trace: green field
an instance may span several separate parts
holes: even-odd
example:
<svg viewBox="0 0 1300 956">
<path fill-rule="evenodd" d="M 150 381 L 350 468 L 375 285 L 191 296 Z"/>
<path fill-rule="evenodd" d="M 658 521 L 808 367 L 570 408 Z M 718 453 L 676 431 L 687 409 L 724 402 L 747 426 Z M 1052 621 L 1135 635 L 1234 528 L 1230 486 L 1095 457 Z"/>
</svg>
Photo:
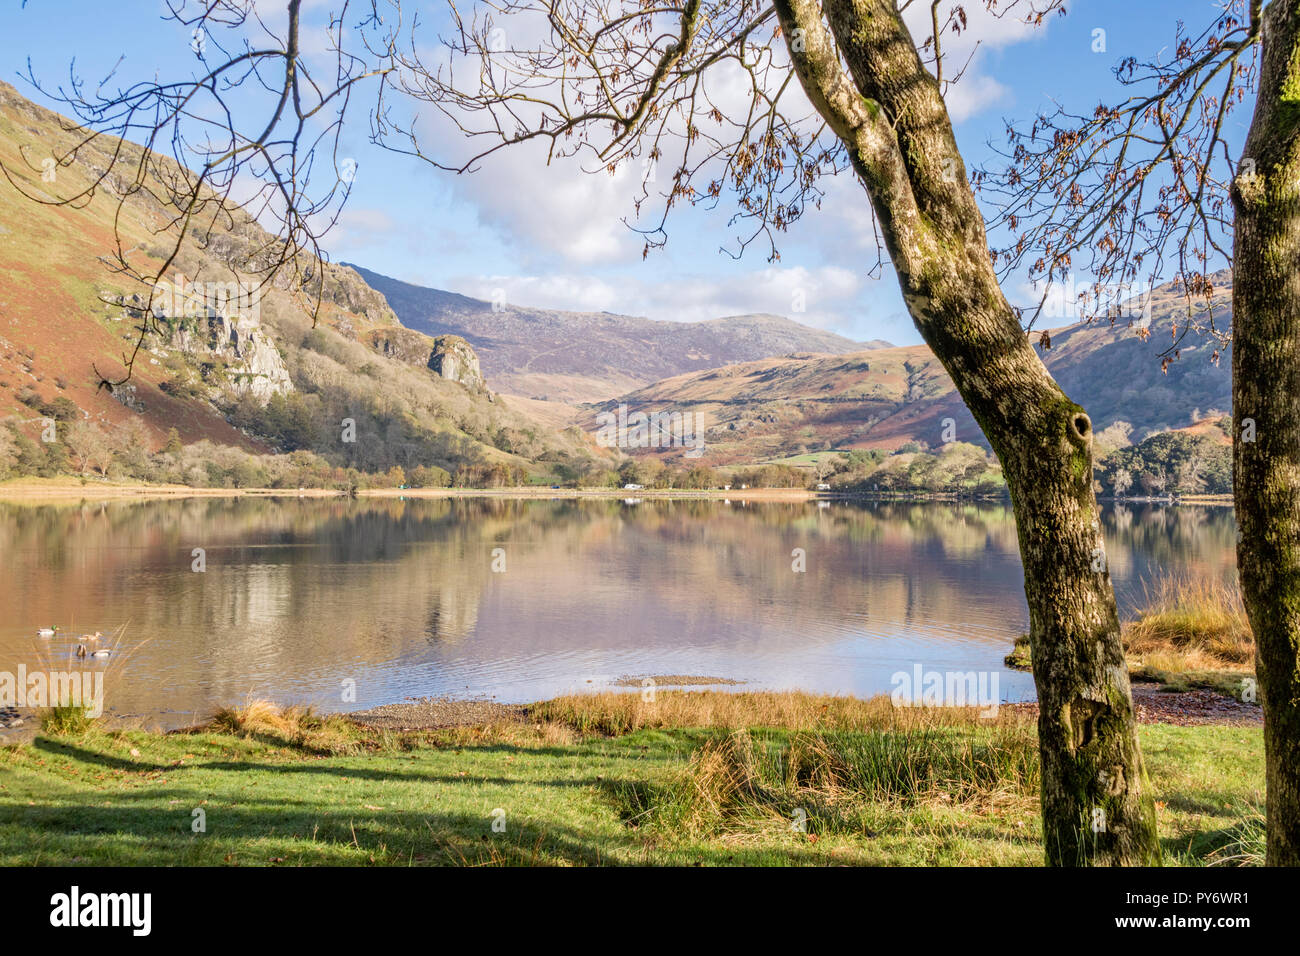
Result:
<svg viewBox="0 0 1300 956">
<path fill-rule="evenodd" d="M 785 457 L 766 459 L 757 463 L 761 465 L 785 465 L 795 467 L 810 468 L 817 463 L 828 464 L 832 462 L 847 459 L 848 455 L 842 452 L 828 451 L 809 453 Z"/>
<path fill-rule="evenodd" d="M 664 707 L 574 699 L 533 707 L 526 722 L 400 735 L 359 728 L 344 719 L 295 714 L 230 718 L 200 733 L 84 732 L 50 736 L 0 750 L 0 865 L 137 865 L 795 864 L 966 865 L 1039 864 L 1042 857 L 1037 799 L 1037 752 L 1032 720 L 902 719 L 876 703 L 805 697 L 796 711 L 754 708 L 766 724 L 737 728 L 734 711 L 713 710 L 716 694 L 662 694 Z M 1149 726 L 1140 729 L 1168 864 L 1259 861 L 1264 769 L 1258 728 Z M 701 727 L 669 726 L 684 714 L 698 715 Z"/>
</svg>

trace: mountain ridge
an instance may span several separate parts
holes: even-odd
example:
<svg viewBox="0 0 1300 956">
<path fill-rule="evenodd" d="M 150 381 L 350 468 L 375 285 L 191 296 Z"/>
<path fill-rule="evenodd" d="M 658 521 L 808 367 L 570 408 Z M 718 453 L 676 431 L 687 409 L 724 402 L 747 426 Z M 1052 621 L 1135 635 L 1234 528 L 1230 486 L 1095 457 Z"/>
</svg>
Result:
<svg viewBox="0 0 1300 956">
<path fill-rule="evenodd" d="M 829 356 L 787 356 L 678 375 L 583 409 L 577 421 L 586 430 L 596 430 L 599 415 L 625 405 L 629 413 L 654 414 L 690 409 L 707 417 L 705 463 L 728 464 L 778 459 L 820 449 L 880 449 L 893 452 L 910 443 L 936 448 L 950 439 L 989 446 L 941 364 L 924 344 Z M 1186 301 L 1169 285 L 1152 291 L 1150 321 L 1144 338 L 1131 320 L 1080 322 L 1047 331 L 1051 347 L 1035 346 L 1060 387 L 1088 412 L 1098 433 L 1120 421 L 1132 425 L 1133 443 L 1159 432 L 1189 426 L 1209 414 L 1231 409 L 1230 361 L 1226 355 L 1213 362 L 1213 341 L 1190 341 L 1178 349 L 1178 359 L 1162 367 L 1156 340 L 1173 339 L 1174 319 Z M 1231 315 L 1231 276 L 1226 273 L 1215 275 L 1215 292 L 1208 307 L 1216 311 L 1220 328 L 1226 328 Z M 681 455 L 680 448 L 656 452 L 670 458 Z"/>
<path fill-rule="evenodd" d="M 492 303 L 458 293 L 421 286 L 383 275 L 356 263 L 343 263 L 357 272 L 369 286 L 382 294 L 404 326 L 429 334 L 457 334 L 469 341 L 479 354 L 489 385 L 504 392 L 565 402 L 600 401 L 674 375 L 745 361 L 796 353 L 839 354 L 889 346 L 884 341 L 860 342 L 771 313 L 748 313 L 693 322 L 680 322 L 603 312 L 548 309 Z"/>
<path fill-rule="evenodd" d="M 684 323 L 599 313 L 510 307 L 495 312 L 485 300 L 393 280 L 359 265 L 320 263 L 323 303 L 315 322 L 284 288 L 269 291 L 257 326 L 164 314 L 124 389 L 98 389 L 95 364 L 112 375 L 142 316 L 142 298 L 100 269 L 99 260 L 114 240 L 114 198 L 100 195 L 81 208 L 35 204 L 0 182 L 0 416 L 33 437 L 48 406 L 111 431 L 133 428 L 126 445 L 158 448 L 173 427 L 185 444 L 206 440 L 255 452 L 313 450 L 338 463 L 365 468 L 548 463 L 547 470 L 568 473 L 617 458 L 617 452 L 597 447 L 595 416 L 620 404 L 650 412 L 689 408 L 707 413 L 707 463 L 746 463 L 823 448 L 896 450 L 910 441 L 936 447 L 950 418 L 957 441 L 985 443 L 947 375 L 926 347 L 854 342 L 776 315 L 745 314 Z M 1182 298 L 1168 286 L 1153 293 L 1149 342 L 1104 321 L 1049 330 L 1050 348 L 1039 350 L 1064 391 L 1087 409 L 1098 432 L 1122 420 L 1133 425 L 1133 439 L 1183 426 L 1231 404 L 1229 364 L 1207 361 L 1212 345 L 1192 342 L 1163 370 L 1155 342 L 1169 339 Z M 0 160 L 21 172 L 47 151 L 65 147 L 75 125 L 0 83 Z M 241 215 L 185 245 L 174 267 L 188 277 L 232 278 L 244 249 L 268 238 L 252 218 Z M 168 218 L 168 210 L 142 199 L 128 204 L 123 238 L 135 255 L 162 262 L 167 238 L 150 231 Z M 104 167 L 106 142 L 83 147 L 71 164 L 58 170 L 58 191 L 75 190 Z M 367 440 L 339 447 L 338 421 L 355 418 Z M 1230 319 L 1230 276 L 1217 276 L 1214 306 Z M 528 397 L 599 396 L 587 409 Z"/>
</svg>

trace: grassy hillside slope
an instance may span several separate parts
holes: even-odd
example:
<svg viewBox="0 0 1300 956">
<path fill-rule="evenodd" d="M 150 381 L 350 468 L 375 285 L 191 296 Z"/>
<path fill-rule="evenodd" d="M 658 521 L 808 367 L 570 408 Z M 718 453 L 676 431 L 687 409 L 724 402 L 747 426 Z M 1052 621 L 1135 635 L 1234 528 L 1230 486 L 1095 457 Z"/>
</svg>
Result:
<svg viewBox="0 0 1300 956">
<path fill-rule="evenodd" d="M 630 412 L 695 411 L 707 422 L 705 462 L 711 464 L 763 461 L 827 448 L 896 450 L 911 441 L 933 448 L 949 440 L 987 444 L 944 370 L 926 346 L 918 345 L 831 356 L 806 354 L 742 363 L 676 376 L 589 408 L 581 420 L 585 428 L 596 429 L 598 413 L 626 404 Z M 1046 364 L 1068 395 L 1088 410 L 1099 432 L 1121 421 L 1132 425 L 1131 440 L 1192 423 L 1231 406 L 1230 362 L 1225 355 L 1215 364 L 1211 345 L 1186 337 L 1177 359 L 1162 370 L 1159 352 L 1171 342 L 1174 318 L 1186 304 L 1172 289 L 1162 288 L 1153 292 L 1150 336 L 1144 340 L 1128 320 L 1073 325 L 1050 332 L 1050 348 L 1038 347 Z M 1219 328 L 1226 327 L 1230 316 L 1231 277 L 1218 275 L 1213 303 Z"/>
<path fill-rule="evenodd" d="M 82 191 L 109 163 L 115 140 L 99 139 L 80 149 L 71 165 L 52 167 L 46 161 L 69 150 L 80 138 L 71 122 L 22 98 L 11 86 L 0 83 L 0 164 L 34 201 L 0 178 L 0 418 L 34 441 L 44 416 L 61 398 L 60 428 L 87 423 L 119 445 L 159 449 L 173 427 L 184 445 L 206 440 L 252 452 L 311 450 L 336 465 L 372 470 L 433 464 L 446 468 L 589 460 L 599 452 L 585 435 L 537 422 L 472 381 L 449 380 L 427 366 L 441 344 L 420 333 L 402 329 L 387 302 L 348 267 L 318 263 L 312 269 L 323 278 L 320 314 L 278 284 L 260 302 L 260 335 L 279 354 L 292 385 L 270 400 L 246 394 L 238 370 L 200 349 L 179 346 L 170 334 L 180 320 L 156 323 L 125 387 L 100 389 L 98 374 L 118 378 L 138 333 L 149 292 L 110 272 L 106 261 L 119 237 L 131 262 L 146 274 L 160 269 L 175 240 L 169 224 L 177 212 L 143 191 L 130 196 L 114 229 L 119 199 L 103 187 L 88 201 L 66 206 L 50 203 Z M 166 280 L 255 281 L 241 270 L 254 250 L 273 240 L 252 218 L 235 209 L 227 220 L 203 225 L 186 241 Z M 341 422 L 346 417 L 356 422 L 356 442 L 343 442 Z M 128 163 L 141 152 L 128 144 L 124 149 Z M 112 177 L 116 191 L 129 184 Z"/>
</svg>

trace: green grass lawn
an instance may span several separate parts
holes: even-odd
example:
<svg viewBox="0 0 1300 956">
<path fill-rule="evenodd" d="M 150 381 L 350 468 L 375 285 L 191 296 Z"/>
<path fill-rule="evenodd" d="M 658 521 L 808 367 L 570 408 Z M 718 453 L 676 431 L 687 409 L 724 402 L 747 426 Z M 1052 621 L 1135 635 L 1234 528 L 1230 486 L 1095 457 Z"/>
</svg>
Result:
<svg viewBox="0 0 1300 956">
<path fill-rule="evenodd" d="M 829 450 L 827 451 L 815 452 L 760 460 L 758 464 L 763 465 L 772 464 L 811 468 L 811 466 L 820 462 L 826 464 L 835 463 L 848 458 L 847 453 Z"/>
<path fill-rule="evenodd" d="M 556 723 L 402 736 L 360 730 L 333 718 L 309 735 L 258 727 L 187 734 L 96 731 L 38 738 L 32 743 L 0 750 L 0 865 L 187 865 L 768 864 L 1035 865 L 1042 860 L 1033 749 L 1024 747 L 1024 731 L 933 727 L 921 738 L 902 732 L 843 732 L 814 736 L 787 729 L 734 734 L 722 729 L 640 728 L 617 737 L 583 736 Z M 1142 733 L 1168 863 L 1197 865 L 1258 848 L 1263 771 L 1261 731 L 1252 728 L 1143 726 Z M 958 755 L 916 775 L 917 748 Z M 961 779 L 988 767 L 1002 775 L 1024 770 L 1023 779 Z M 735 741 L 741 739 L 751 773 L 736 777 Z M 195 808 L 204 812 L 207 832 L 192 832 Z M 907 764 L 907 786 L 892 777 Z"/>
</svg>

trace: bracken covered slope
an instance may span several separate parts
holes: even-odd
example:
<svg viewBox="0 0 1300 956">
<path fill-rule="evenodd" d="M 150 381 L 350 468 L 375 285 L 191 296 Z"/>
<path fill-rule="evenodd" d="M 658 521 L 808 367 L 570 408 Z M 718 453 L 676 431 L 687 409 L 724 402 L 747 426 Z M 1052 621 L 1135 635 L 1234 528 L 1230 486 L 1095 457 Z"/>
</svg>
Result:
<svg viewBox="0 0 1300 956">
<path fill-rule="evenodd" d="M 157 449 L 174 426 L 185 444 L 203 439 L 253 450 L 285 450 L 280 435 L 259 429 L 256 408 L 273 399 L 302 399 L 298 412 L 318 416 L 317 435 L 339 434 L 336 412 L 355 415 L 363 435 L 336 456 L 326 440 L 314 450 L 364 468 L 430 463 L 499 462 L 520 465 L 537 458 L 585 458 L 597 452 L 589 438 L 536 421 L 488 390 L 471 345 L 456 336 L 431 337 L 401 327 L 384 297 L 347 266 L 315 263 L 324 280 L 320 313 L 278 283 L 262 299 L 254 316 L 162 315 L 126 385 L 110 390 L 99 387 L 99 374 L 116 379 L 134 342 L 148 292 L 111 273 L 107 261 L 117 241 L 113 220 L 119 201 L 109 188 L 74 206 L 37 202 L 0 178 L 0 418 L 18 419 L 27 432 L 40 427 L 34 407 L 63 397 L 77 406 L 81 417 L 105 429 L 129 429 Z M 49 159 L 66 151 L 81 137 L 69 120 L 20 96 L 13 87 L 0 82 L 0 163 L 30 196 L 51 201 L 77 194 L 106 166 L 116 140 L 102 138 L 79 150 L 73 163 L 52 168 Z M 166 280 L 234 282 L 249 278 L 239 271 L 249 250 L 271 239 L 252 218 L 235 209 L 227 221 L 215 223 L 186 242 Z M 146 272 L 161 265 L 174 242 L 167 225 L 176 213 L 144 192 L 129 197 L 117 229 L 128 256 Z M 139 156 L 139 147 L 126 145 L 126 157 Z"/>
<path fill-rule="evenodd" d="M 938 447 L 951 418 L 950 438 L 987 445 L 948 377 L 929 349 L 921 345 L 880 349 L 844 355 L 799 355 L 742 363 L 676 376 L 595 406 L 580 418 L 584 427 L 596 428 L 597 414 L 625 404 L 631 412 L 696 411 L 707 424 L 707 463 L 748 462 L 830 447 L 895 449 L 911 441 Z M 1151 294 L 1150 335 L 1142 339 L 1129 318 L 1078 324 L 1050 331 L 1050 348 L 1038 347 L 1046 364 L 1068 395 L 1087 409 L 1098 432 L 1119 421 L 1131 423 L 1133 442 L 1158 431 L 1186 426 L 1231 407 L 1230 358 L 1225 354 L 1213 360 L 1214 344 L 1191 333 L 1182 339 L 1177 359 L 1163 369 L 1159 353 L 1171 343 L 1175 316 L 1181 317 L 1187 302 L 1173 290 L 1164 286 Z M 1217 329 L 1230 327 L 1231 275 L 1219 273 L 1212 302 Z"/>
</svg>

